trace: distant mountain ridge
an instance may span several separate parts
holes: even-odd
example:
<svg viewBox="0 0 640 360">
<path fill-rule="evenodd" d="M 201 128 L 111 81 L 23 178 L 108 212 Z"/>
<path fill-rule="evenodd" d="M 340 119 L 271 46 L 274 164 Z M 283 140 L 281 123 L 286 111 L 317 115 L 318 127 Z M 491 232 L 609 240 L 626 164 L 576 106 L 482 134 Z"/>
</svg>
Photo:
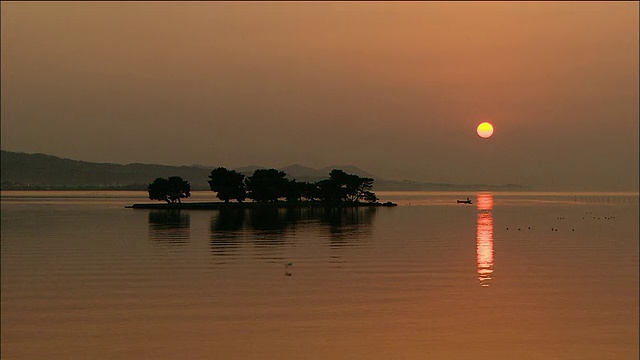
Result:
<svg viewBox="0 0 640 360">
<path fill-rule="evenodd" d="M 2 189 L 133 189 L 144 190 L 148 184 L 158 177 L 179 176 L 190 182 L 193 190 L 209 190 L 208 176 L 215 167 L 209 167 L 201 165 L 183 166 L 174 166 L 151 164 L 133 163 L 124 165 L 111 163 L 97 163 L 68 159 L 40 153 L 33 154 L 12 152 L 2 150 L 0 154 L 1 176 L 1 183 Z M 331 170 L 337 168 L 353 174 L 375 178 L 374 176 L 352 165 L 328 167 L 319 170 L 296 164 L 279 169 L 287 173 L 288 178 L 303 181 L 316 181 L 328 178 Z M 253 165 L 234 169 L 250 177 L 256 169 L 263 169 L 267 167 Z"/>
<path fill-rule="evenodd" d="M 97 163 L 74 160 L 43 154 L 31 154 L 1 151 L 0 155 L 1 183 L 2 189 L 115 189 L 143 189 L 157 177 L 180 176 L 190 181 L 193 189 L 209 189 L 205 179 L 211 171 L 203 168 L 184 166 L 179 167 L 162 165 L 134 163 L 125 165 L 109 163 Z"/>
<path fill-rule="evenodd" d="M 208 176 L 214 168 L 200 165 L 184 166 L 174 166 L 151 164 L 132 163 L 126 165 L 110 163 L 97 163 L 68 159 L 39 153 L 33 154 L 6 151 L 2 150 L 0 154 L 0 170 L 1 186 L 2 190 L 17 189 L 103 189 L 146 190 L 147 185 L 158 177 L 179 176 L 190 182 L 193 190 L 209 190 Z M 352 165 L 338 165 L 315 169 L 298 164 L 294 164 L 278 169 L 285 172 L 290 179 L 313 182 L 328 178 L 331 170 L 340 169 L 351 174 L 374 179 L 374 190 L 396 190 L 400 191 L 439 190 L 447 191 L 468 190 L 507 190 L 514 191 L 531 190 L 530 187 L 514 184 L 497 186 L 478 184 L 465 185 L 389 180 L 382 179 Z M 254 165 L 234 169 L 250 177 L 256 169 L 266 167 Z"/>
</svg>

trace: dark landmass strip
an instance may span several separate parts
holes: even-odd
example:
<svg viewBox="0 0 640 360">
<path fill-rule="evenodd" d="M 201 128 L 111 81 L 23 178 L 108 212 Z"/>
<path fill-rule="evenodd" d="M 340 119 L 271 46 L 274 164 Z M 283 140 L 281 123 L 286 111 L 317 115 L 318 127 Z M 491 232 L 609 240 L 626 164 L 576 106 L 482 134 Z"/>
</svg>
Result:
<svg viewBox="0 0 640 360">
<path fill-rule="evenodd" d="M 146 190 L 148 184 L 156 178 L 171 175 L 181 176 L 191 182 L 194 190 L 209 190 L 207 180 L 211 170 L 202 168 L 183 166 L 178 167 L 161 165 L 135 164 L 122 165 L 118 164 L 88 162 L 59 158 L 51 155 L 18 153 L 3 151 L 0 153 L 1 179 L 1 186 L 3 190 L 28 190 L 32 189 L 53 190 L 100 190 L 104 189 L 121 190 Z"/>
<path fill-rule="evenodd" d="M 270 208 L 308 208 L 312 207 L 335 208 L 370 207 L 391 207 L 398 205 L 392 202 L 378 203 L 347 202 L 339 203 L 309 202 L 281 202 L 267 203 L 245 202 L 241 203 L 231 202 L 227 203 L 223 202 L 200 202 L 198 203 L 154 203 L 134 204 L 130 206 L 125 206 L 126 208 L 141 209 L 193 210 L 239 209 Z"/>
<path fill-rule="evenodd" d="M 191 183 L 191 191 L 209 191 L 208 177 L 214 167 L 207 167 L 199 165 L 187 166 L 173 166 L 135 163 L 126 165 L 107 163 L 99 163 L 71 160 L 43 154 L 32 154 L 0 151 L 1 190 L 133 190 L 146 191 L 148 184 L 158 177 L 179 176 Z M 404 180 L 400 181 L 382 179 L 352 165 L 327 167 L 319 170 L 296 164 L 279 169 L 287 173 L 287 178 L 300 181 L 315 182 L 326 178 L 332 169 L 339 169 L 352 174 L 375 179 L 373 186 L 373 191 L 476 191 L 480 190 L 501 191 L 532 191 L 533 187 L 514 184 L 501 185 L 428 183 Z M 251 175 L 255 169 L 264 168 L 259 165 L 236 169 L 246 175 Z"/>
</svg>

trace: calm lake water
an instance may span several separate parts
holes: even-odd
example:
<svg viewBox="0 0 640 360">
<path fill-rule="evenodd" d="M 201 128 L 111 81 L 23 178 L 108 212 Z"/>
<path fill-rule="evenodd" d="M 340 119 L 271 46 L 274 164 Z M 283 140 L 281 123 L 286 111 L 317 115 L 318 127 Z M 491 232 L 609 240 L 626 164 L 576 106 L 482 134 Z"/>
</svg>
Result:
<svg viewBox="0 0 640 360">
<path fill-rule="evenodd" d="M 639 291 L 638 194 L 377 192 L 382 201 L 396 201 L 399 207 L 332 210 L 168 211 L 124 209 L 125 205 L 149 201 L 144 192 L 8 192 L 1 192 L 1 354 L 3 359 L 122 359 L 126 358 L 225 359 L 638 359 Z M 213 192 L 197 192 L 187 201 L 214 201 Z M 470 196 L 473 205 L 455 203 Z"/>
</svg>

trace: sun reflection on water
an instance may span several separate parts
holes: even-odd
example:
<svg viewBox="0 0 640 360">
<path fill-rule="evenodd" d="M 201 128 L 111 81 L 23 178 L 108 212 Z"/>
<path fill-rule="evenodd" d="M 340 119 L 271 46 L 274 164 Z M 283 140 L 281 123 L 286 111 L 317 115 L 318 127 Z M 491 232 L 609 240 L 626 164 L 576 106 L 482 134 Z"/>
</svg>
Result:
<svg viewBox="0 0 640 360">
<path fill-rule="evenodd" d="M 478 211 L 477 222 L 477 241 L 476 246 L 478 278 L 481 286 L 488 287 L 492 278 L 494 267 L 494 255 L 493 232 L 493 217 L 492 213 L 493 203 L 493 198 L 491 193 L 480 193 L 477 197 L 477 207 Z"/>
</svg>

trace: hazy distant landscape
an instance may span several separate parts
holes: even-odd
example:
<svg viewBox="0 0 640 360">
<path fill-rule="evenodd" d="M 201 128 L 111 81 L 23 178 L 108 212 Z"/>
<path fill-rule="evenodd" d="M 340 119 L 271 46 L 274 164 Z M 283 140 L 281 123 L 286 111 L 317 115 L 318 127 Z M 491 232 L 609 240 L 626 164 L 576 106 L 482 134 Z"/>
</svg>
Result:
<svg viewBox="0 0 640 360">
<path fill-rule="evenodd" d="M 573 359 L 640 360 L 639 190 L 640 186 L 639 1 L 562 2 L 336 1 L 213 1 L 67 2 L 1 1 L 0 180 L 0 359 L 284 359 Z"/>
<path fill-rule="evenodd" d="M 190 182 L 193 190 L 209 190 L 208 177 L 214 166 L 208 167 L 200 165 L 184 166 L 173 166 L 136 163 L 126 164 L 100 163 L 81 161 L 42 154 L 31 154 L 18 152 L 0 151 L 1 173 L 1 190 L 66 189 L 97 189 L 146 190 L 147 185 L 158 177 L 179 176 Z M 406 180 L 384 179 L 352 165 L 337 165 L 316 169 L 297 164 L 277 169 L 285 172 L 290 179 L 312 182 L 327 178 L 331 169 L 340 169 L 348 173 L 364 177 L 369 177 L 375 180 L 373 186 L 374 190 L 423 191 L 491 190 L 496 191 L 514 191 L 535 190 L 531 187 L 523 184 L 462 184 L 432 183 Z M 237 168 L 235 170 L 249 176 L 257 169 L 265 167 L 255 165 Z"/>
</svg>

